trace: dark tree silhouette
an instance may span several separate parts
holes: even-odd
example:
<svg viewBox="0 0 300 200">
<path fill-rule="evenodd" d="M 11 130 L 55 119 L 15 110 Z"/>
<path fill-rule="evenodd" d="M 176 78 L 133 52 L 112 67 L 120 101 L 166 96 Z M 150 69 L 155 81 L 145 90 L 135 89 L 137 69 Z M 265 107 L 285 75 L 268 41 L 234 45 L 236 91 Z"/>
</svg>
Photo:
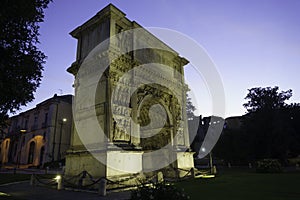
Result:
<svg viewBox="0 0 300 200">
<path fill-rule="evenodd" d="M 277 87 L 255 88 L 250 89 L 245 99 L 248 99 L 248 102 L 244 104 L 244 106 L 248 112 L 244 119 L 243 128 L 246 132 L 246 136 L 248 141 L 250 153 L 250 158 L 257 160 L 257 159 L 268 158 L 275 158 L 284 161 L 286 160 L 291 149 L 290 148 L 295 135 L 291 129 L 291 109 L 285 101 L 289 99 L 292 95 L 292 90 L 278 92 L 279 88 Z"/>
<path fill-rule="evenodd" d="M 248 90 L 248 95 L 244 98 L 249 101 L 248 102 L 242 105 L 246 108 L 248 112 L 253 112 L 265 110 L 270 110 L 279 109 L 285 107 L 287 104 L 284 102 L 287 100 L 292 96 L 292 91 L 291 89 L 286 91 L 279 92 L 278 89 L 280 89 L 277 86 L 273 87 L 269 87 L 263 88 L 259 87 L 253 88 Z"/>
<path fill-rule="evenodd" d="M 245 99 L 249 101 L 243 105 L 249 111 L 245 116 L 240 117 L 241 125 L 240 129 L 232 129 L 228 127 L 223 130 L 223 133 L 214 150 L 215 155 L 232 163 L 243 163 L 243 164 L 265 158 L 273 158 L 278 159 L 285 163 L 289 157 L 294 157 L 300 155 L 300 129 L 298 124 L 300 123 L 300 104 L 287 104 L 286 102 L 292 95 L 292 90 L 290 90 L 279 92 L 279 87 L 272 87 L 260 88 L 251 88 Z"/>
<path fill-rule="evenodd" d="M 0 130 L 9 112 L 13 113 L 34 99 L 34 93 L 39 85 L 42 77 L 43 65 L 45 62 L 46 56 L 36 46 L 39 42 L 38 38 L 39 34 L 39 23 L 43 22 L 44 12 L 51 0 L 29 0 L 25 1 L 21 0 L 2 0 L 0 10 L 0 91 L 1 95 L 0 102 Z"/>
</svg>

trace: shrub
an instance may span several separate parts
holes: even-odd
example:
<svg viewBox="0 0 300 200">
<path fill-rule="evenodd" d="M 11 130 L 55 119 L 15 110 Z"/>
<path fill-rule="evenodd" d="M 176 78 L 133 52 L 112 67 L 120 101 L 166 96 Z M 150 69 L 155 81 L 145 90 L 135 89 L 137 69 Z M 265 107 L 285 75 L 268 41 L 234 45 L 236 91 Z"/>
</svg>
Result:
<svg viewBox="0 0 300 200">
<path fill-rule="evenodd" d="M 279 161 L 275 159 L 262 159 L 264 160 L 257 161 L 256 166 L 256 171 L 259 173 L 277 173 L 282 172 L 282 167 Z"/>
<path fill-rule="evenodd" d="M 174 186 L 163 182 L 164 183 L 157 183 L 153 185 L 149 186 L 144 185 L 139 187 L 137 190 L 133 190 L 131 193 L 131 200 L 163 200 L 167 199 L 186 200 L 191 198 L 189 196 L 185 194 L 184 189 L 180 190 Z"/>
<path fill-rule="evenodd" d="M 288 159 L 288 164 L 294 166 L 298 164 L 299 166 L 300 162 L 300 157 L 295 157 L 297 158 L 292 158 Z"/>
</svg>

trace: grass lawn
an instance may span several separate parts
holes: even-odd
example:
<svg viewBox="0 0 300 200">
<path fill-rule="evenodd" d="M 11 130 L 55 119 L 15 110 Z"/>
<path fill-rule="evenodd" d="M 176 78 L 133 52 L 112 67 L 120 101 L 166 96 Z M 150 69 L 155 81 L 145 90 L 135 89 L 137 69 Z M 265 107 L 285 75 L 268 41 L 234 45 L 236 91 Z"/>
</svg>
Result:
<svg viewBox="0 0 300 200">
<path fill-rule="evenodd" d="M 180 188 L 184 188 L 185 191 L 191 198 L 196 200 L 200 199 L 211 200 L 244 200 L 300 200 L 300 172 L 271 174 L 262 174 L 238 170 L 226 170 L 226 171 L 219 173 L 216 178 L 208 179 L 191 179 L 176 183 L 176 186 Z M 30 180 L 30 174 L 0 174 L 0 184 L 1 184 L 19 181 Z M 54 175 L 42 175 L 44 176 L 48 176 L 52 179 Z"/>
<path fill-rule="evenodd" d="M 16 182 L 28 180 L 29 182 L 31 175 L 29 174 L 0 174 L 0 185 L 3 184 L 7 183 Z"/>
<path fill-rule="evenodd" d="M 230 170 L 219 174 L 216 178 L 210 179 L 194 179 L 181 182 L 175 184 L 179 187 L 184 189 L 189 196 L 193 199 L 222 200 L 220 199 L 229 200 L 300 200 L 300 172 L 296 173 L 261 174 L 253 172 L 234 171 Z"/>
</svg>

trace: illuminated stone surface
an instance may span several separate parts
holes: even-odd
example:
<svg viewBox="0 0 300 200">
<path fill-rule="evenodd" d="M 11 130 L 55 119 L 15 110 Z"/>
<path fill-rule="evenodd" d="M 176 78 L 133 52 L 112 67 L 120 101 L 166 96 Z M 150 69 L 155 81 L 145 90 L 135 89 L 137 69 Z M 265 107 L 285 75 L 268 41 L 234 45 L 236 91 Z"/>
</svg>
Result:
<svg viewBox="0 0 300 200">
<path fill-rule="evenodd" d="M 76 60 L 67 71 L 75 75 L 75 109 L 74 116 L 75 124 L 72 136 L 71 146 L 66 159 L 66 175 L 74 176 L 85 170 L 95 177 L 104 177 L 115 179 L 137 173 L 146 175 L 154 171 L 163 171 L 164 176 L 184 176 L 173 169 L 178 168 L 188 170 L 194 167 L 193 158 L 193 153 L 189 151 L 189 140 L 185 104 L 187 86 L 184 81 L 183 66 L 189 62 L 135 22 L 126 18 L 124 13 L 110 4 L 81 26 L 72 31 L 71 35 L 78 40 L 77 55 Z M 91 127 L 95 122 L 95 118 L 99 126 Z M 138 31 L 128 31 L 138 27 Z M 105 134 L 101 134 L 100 128 Z M 89 94 L 95 92 L 94 96 Z"/>
</svg>

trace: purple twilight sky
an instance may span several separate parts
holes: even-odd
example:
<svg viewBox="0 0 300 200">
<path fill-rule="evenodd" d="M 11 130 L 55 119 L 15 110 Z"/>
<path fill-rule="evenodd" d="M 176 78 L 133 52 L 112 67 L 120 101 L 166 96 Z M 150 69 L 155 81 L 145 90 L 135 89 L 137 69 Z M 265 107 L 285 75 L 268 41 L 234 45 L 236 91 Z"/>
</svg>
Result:
<svg viewBox="0 0 300 200">
<path fill-rule="evenodd" d="M 126 14 L 129 19 L 137 22 L 144 27 L 159 27 L 171 29 L 182 33 L 190 37 L 205 49 L 215 64 L 222 78 L 226 99 L 226 117 L 245 114 L 245 110 L 242 105 L 248 89 L 254 87 L 279 86 L 280 90 L 293 89 L 293 96 L 289 102 L 300 102 L 300 86 L 299 82 L 300 68 L 300 1 L 296 0 L 279 1 L 275 0 L 254 0 L 250 1 L 238 0 L 229 0 L 225 1 L 215 0 L 191 0 L 187 1 L 177 0 L 149 0 L 145 1 L 135 0 L 54 0 L 45 11 L 45 21 L 41 25 L 40 48 L 48 57 L 41 84 L 35 95 L 35 101 L 22 108 L 22 112 L 33 107 L 38 103 L 56 94 L 73 94 L 73 76 L 65 71 L 75 60 L 76 50 L 76 40 L 70 36 L 69 32 L 89 19 L 105 6 L 112 3 Z M 211 114 L 209 98 L 209 93 L 203 84 L 197 82 L 191 72 L 187 68 L 186 77 L 194 88 L 193 95 L 197 109 L 196 114 L 207 116 Z M 184 55 L 184 51 L 179 53 Z"/>
</svg>

